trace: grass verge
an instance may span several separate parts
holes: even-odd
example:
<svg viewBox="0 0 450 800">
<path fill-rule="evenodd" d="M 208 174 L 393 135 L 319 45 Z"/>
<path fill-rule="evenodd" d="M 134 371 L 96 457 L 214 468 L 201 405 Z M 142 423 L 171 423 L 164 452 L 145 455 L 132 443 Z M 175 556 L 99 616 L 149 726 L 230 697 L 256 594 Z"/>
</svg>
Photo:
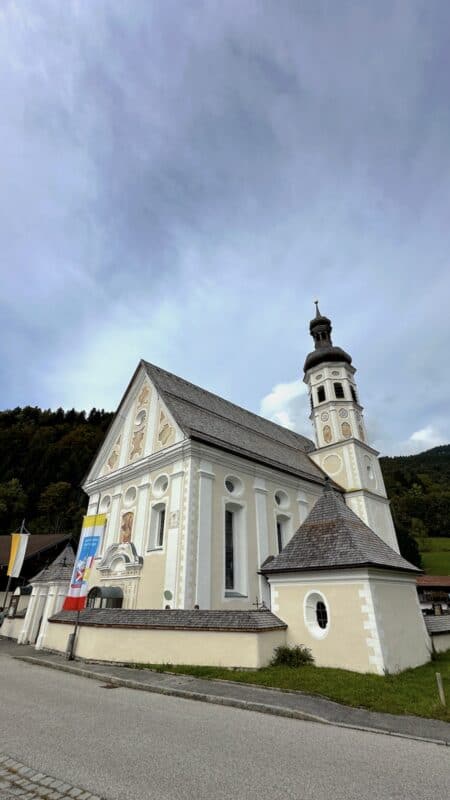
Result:
<svg viewBox="0 0 450 800">
<path fill-rule="evenodd" d="M 312 695 L 319 695 L 349 706 L 366 708 L 370 710 L 398 714 L 405 714 L 438 719 L 450 722 L 450 651 L 436 656 L 436 660 L 417 668 L 408 670 L 396 675 L 379 676 L 372 674 L 362 674 L 340 669 L 306 666 L 295 668 L 283 666 L 268 667 L 252 671 L 203 666 L 161 665 L 144 664 L 130 665 L 138 669 L 151 669 L 156 671 L 190 675 L 210 680 L 221 679 L 282 689 L 299 691 Z M 439 701 L 435 675 L 436 671 L 441 673 L 447 697 L 447 707 L 443 707 Z"/>
</svg>

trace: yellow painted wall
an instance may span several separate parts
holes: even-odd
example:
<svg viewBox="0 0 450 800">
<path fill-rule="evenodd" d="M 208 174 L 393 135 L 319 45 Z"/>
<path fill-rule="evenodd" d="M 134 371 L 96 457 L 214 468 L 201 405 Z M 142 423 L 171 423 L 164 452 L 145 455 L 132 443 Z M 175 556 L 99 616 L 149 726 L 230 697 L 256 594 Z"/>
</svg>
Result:
<svg viewBox="0 0 450 800">
<path fill-rule="evenodd" d="M 131 663 L 151 663 L 184 664 L 255 668 L 266 665 L 271 658 L 274 647 L 284 642 L 285 630 L 254 633 L 217 632 L 195 631 L 178 631 L 147 629 L 143 630 L 127 628 L 101 628 L 80 626 L 76 646 L 76 655 L 81 658 Z M 66 650 L 69 635 L 73 630 L 73 626 L 57 623 L 49 623 L 44 648 L 62 652 Z"/>
<path fill-rule="evenodd" d="M 362 603 L 359 591 L 364 588 L 364 582 L 348 583 L 319 583 L 313 584 L 292 584 L 272 583 L 272 610 L 288 625 L 287 640 L 289 644 L 302 644 L 310 648 L 318 666 L 340 667 L 361 672 L 377 671 L 369 661 L 369 651 L 366 641 L 368 634 L 364 627 L 367 617 L 361 609 Z M 304 620 L 303 606 L 305 597 L 311 591 L 317 591 L 325 596 L 329 609 L 329 630 L 324 639 L 317 639 L 309 631 Z"/>
</svg>

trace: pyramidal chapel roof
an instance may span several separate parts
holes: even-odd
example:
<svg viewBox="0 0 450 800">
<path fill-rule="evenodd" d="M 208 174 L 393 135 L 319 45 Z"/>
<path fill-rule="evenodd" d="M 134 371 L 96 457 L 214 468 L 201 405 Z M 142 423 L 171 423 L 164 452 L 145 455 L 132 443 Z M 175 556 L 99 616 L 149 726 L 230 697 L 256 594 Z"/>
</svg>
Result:
<svg viewBox="0 0 450 800">
<path fill-rule="evenodd" d="M 75 560 L 73 548 L 69 543 L 56 558 L 53 562 L 38 573 L 35 577 L 30 580 L 30 583 L 45 582 L 58 582 L 69 581 L 71 577 Z"/>
<path fill-rule="evenodd" d="M 369 566 L 413 572 L 421 572 L 417 568 L 408 562 L 388 545 L 375 533 L 347 506 L 341 493 L 332 488 L 331 484 L 327 481 L 324 491 L 306 519 L 280 554 L 265 562 L 260 569 L 265 574 L 284 572 Z"/>
<path fill-rule="evenodd" d="M 273 423 L 146 361 L 141 361 L 143 366 L 179 426 L 186 436 L 264 463 L 313 479 L 323 484 L 324 473 L 307 454 L 315 449 L 314 443 L 306 437 Z"/>
</svg>

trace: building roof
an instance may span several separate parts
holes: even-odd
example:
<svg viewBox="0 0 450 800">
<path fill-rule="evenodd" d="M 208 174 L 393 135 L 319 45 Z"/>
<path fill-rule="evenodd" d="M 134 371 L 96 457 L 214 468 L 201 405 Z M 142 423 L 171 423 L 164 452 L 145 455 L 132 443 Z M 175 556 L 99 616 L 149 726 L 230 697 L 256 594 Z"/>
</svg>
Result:
<svg viewBox="0 0 450 800">
<path fill-rule="evenodd" d="M 25 555 L 25 561 L 40 554 L 65 540 L 69 540 L 69 536 L 64 534 L 30 534 Z M 9 563 L 11 541 L 10 534 L 0 535 L 0 566 Z"/>
<path fill-rule="evenodd" d="M 445 615 L 437 616 L 428 616 L 428 615 L 424 617 L 425 622 L 428 633 L 433 635 L 446 634 L 450 634 L 450 613 Z"/>
<path fill-rule="evenodd" d="M 423 588 L 450 588 L 450 576 L 442 576 L 420 575 L 417 579 L 417 583 L 418 587 Z"/>
<path fill-rule="evenodd" d="M 281 620 L 268 610 L 249 611 L 207 610 L 172 610 L 108 609 L 99 609 L 87 608 L 80 613 L 80 624 L 88 626 L 144 628 L 157 629 L 226 631 L 247 632 L 261 632 L 279 629 L 284 629 L 288 626 Z M 77 612 L 69 611 L 61 611 L 51 618 L 52 622 L 71 624 L 76 621 Z"/>
<path fill-rule="evenodd" d="M 342 495 L 327 480 L 323 493 L 303 523 L 281 553 L 262 564 L 261 571 L 266 574 L 294 571 L 329 569 L 337 569 L 366 566 L 377 567 L 413 572 L 420 572 L 417 568 L 404 559 L 368 527 L 362 521 L 346 504 Z"/>
<path fill-rule="evenodd" d="M 186 436 L 257 461 L 312 479 L 322 483 L 325 476 L 324 472 L 313 462 L 308 453 L 316 449 L 311 440 L 248 411 L 226 400 L 147 362 L 142 363 L 149 377 L 155 385 L 177 423 Z"/>
<path fill-rule="evenodd" d="M 41 570 L 36 576 L 30 579 L 30 583 L 51 582 L 49 583 L 65 582 L 69 583 L 72 574 L 75 557 L 72 547 L 69 543 L 50 565 Z"/>
</svg>

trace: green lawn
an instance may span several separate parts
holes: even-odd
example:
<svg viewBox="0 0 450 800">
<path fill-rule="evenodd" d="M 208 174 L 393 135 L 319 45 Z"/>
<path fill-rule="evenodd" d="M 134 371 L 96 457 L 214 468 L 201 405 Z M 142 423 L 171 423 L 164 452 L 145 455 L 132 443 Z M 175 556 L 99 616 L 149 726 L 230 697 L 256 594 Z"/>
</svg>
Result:
<svg viewBox="0 0 450 800">
<path fill-rule="evenodd" d="M 293 668 L 280 666 L 270 667 L 252 671 L 236 670 L 214 667 L 175 666 L 167 665 L 133 665 L 139 669 L 151 669 L 191 675 L 208 679 L 223 679 L 280 688 L 286 690 L 298 690 L 312 695 L 317 694 L 347 705 L 396 714 L 408 714 L 450 721 L 450 651 L 437 655 L 436 660 L 418 668 L 405 671 L 398 675 L 379 676 L 371 674 L 363 674 L 337 669 L 308 666 Z M 442 675 L 448 703 L 446 709 L 439 703 L 435 674 L 438 670 Z"/>
<path fill-rule="evenodd" d="M 421 554 L 424 568 L 427 574 L 434 575 L 450 575 L 450 537 L 428 537 L 423 540 L 423 545 L 425 549 L 421 549 Z"/>
</svg>

